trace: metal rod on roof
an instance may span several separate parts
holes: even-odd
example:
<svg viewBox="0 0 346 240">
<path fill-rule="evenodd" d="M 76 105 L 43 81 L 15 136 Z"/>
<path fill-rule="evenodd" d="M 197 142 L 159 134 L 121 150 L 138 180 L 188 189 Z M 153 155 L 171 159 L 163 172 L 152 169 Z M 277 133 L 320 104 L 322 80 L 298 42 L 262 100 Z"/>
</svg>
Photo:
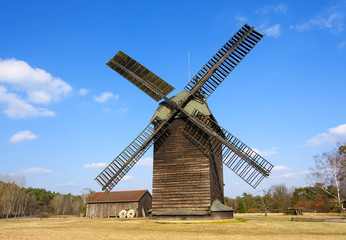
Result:
<svg viewBox="0 0 346 240">
<path fill-rule="evenodd" d="M 188 49 L 188 81 L 190 81 L 190 53 Z"/>
</svg>

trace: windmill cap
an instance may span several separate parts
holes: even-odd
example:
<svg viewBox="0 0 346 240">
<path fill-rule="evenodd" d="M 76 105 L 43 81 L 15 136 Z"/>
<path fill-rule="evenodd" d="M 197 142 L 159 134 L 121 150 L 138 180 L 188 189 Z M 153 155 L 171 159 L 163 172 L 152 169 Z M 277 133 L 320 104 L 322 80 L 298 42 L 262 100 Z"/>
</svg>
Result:
<svg viewBox="0 0 346 240">
<path fill-rule="evenodd" d="M 194 110 L 197 110 L 205 115 L 212 115 L 207 104 L 207 102 L 196 98 L 194 98 L 188 102 L 184 108 L 188 113 L 192 114 Z M 169 105 L 164 101 L 159 104 L 159 106 L 151 119 L 151 123 L 157 116 L 161 119 L 167 119 L 170 114 L 170 110 Z M 184 101 L 189 95 L 189 91 L 184 90 L 183 91 L 177 94 L 170 98 L 173 101 L 177 103 Z"/>
</svg>

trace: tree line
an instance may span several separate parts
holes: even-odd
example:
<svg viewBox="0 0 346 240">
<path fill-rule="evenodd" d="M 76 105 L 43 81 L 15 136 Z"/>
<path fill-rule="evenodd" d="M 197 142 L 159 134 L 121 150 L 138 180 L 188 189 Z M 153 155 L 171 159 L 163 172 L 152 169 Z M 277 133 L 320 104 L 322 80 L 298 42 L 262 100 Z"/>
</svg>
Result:
<svg viewBox="0 0 346 240">
<path fill-rule="evenodd" d="M 233 207 L 238 213 L 257 213 L 264 212 L 262 213 L 274 212 L 272 213 L 284 212 L 289 208 L 300 208 L 304 212 L 341 212 L 343 208 L 343 201 L 346 201 L 346 146 L 337 143 L 336 147 L 330 151 L 314 156 L 315 164 L 310 170 L 308 177 L 313 186 L 293 188 L 289 189 L 284 185 L 275 185 L 264 191 L 262 195 L 255 196 L 246 193 L 233 199 L 225 197 L 225 204 Z"/>
<path fill-rule="evenodd" d="M 225 197 L 225 204 L 234 208 L 235 211 L 239 213 L 284 213 L 290 208 L 298 208 L 305 212 L 335 212 L 339 213 L 342 211 L 342 207 L 337 203 L 331 195 L 322 190 L 320 182 L 313 186 L 294 188 L 290 189 L 283 185 L 273 185 L 268 189 L 263 191 L 262 195 L 254 195 L 243 192 L 242 196 L 238 196 L 234 199 Z M 331 193 L 335 193 L 336 189 L 332 186 L 327 187 Z"/>
<path fill-rule="evenodd" d="M 314 156 L 315 162 L 315 166 L 310 169 L 309 178 L 313 184 L 307 187 L 301 187 L 289 189 L 284 185 L 274 185 L 268 189 L 264 190 L 262 195 L 253 196 L 252 194 L 244 193 L 234 199 L 226 197 L 224 199 L 225 204 L 234 208 L 235 211 L 241 213 L 279 213 L 284 212 L 289 208 L 300 208 L 304 212 L 311 212 L 315 211 L 324 212 L 338 212 L 342 211 L 342 200 L 346 201 L 346 186 L 345 182 L 346 176 L 346 147 L 338 143 L 336 148 L 329 152 Z M 25 178 L 6 174 L 0 175 L 0 218 L 32 216 L 64 215 L 85 215 L 87 201 L 95 192 L 88 188 L 83 190 L 82 195 L 62 194 L 53 192 L 40 188 L 24 187 L 25 183 Z"/>
<path fill-rule="evenodd" d="M 44 217 L 50 215 L 73 215 L 80 216 L 81 214 L 85 214 L 87 200 L 95 193 L 90 189 L 84 189 L 82 194 L 75 196 L 71 194 L 63 194 L 52 192 L 42 188 L 31 188 L 33 187 L 24 188 L 25 181 L 25 177 L 15 177 L 4 174 L 0 176 L 0 218 L 35 216 Z"/>
</svg>

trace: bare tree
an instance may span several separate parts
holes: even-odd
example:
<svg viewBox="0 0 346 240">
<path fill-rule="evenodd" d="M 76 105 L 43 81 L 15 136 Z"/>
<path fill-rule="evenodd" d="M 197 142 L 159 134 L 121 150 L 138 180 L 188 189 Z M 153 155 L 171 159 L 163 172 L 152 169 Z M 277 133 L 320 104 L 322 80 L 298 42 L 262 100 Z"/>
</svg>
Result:
<svg viewBox="0 0 346 240">
<path fill-rule="evenodd" d="M 340 146 L 339 149 L 340 154 L 346 154 L 346 146 Z"/>
<path fill-rule="evenodd" d="M 90 188 L 84 188 L 82 192 L 81 198 L 82 206 L 82 212 L 83 216 L 86 216 L 87 200 L 88 202 L 89 198 L 95 194 L 95 191 L 91 191 L 93 190 Z"/>
<path fill-rule="evenodd" d="M 81 196 L 74 196 L 72 202 L 72 214 L 75 215 L 80 216 L 80 215 L 82 211 L 82 200 Z"/>
<path fill-rule="evenodd" d="M 265 211 L 265 215 L 267 218 L 268 213 L 273 201 L 272 199 L 271 188 L 267 190 L 263 190 L 263 194 L 262 199 L 263 207 Z"/>
<path fill-rule="evenodd" d="M 277 184 L 279 185 L 275 185 L 271 186 L 270 191 L 272 197 L 271 201 L 270 208 L 273 212 L 283 212 L 290 206 L 290 202 L 292 194 L 292 190 L 291 192 L 284 184 Z"/>
<path fill-rule="evenodd" d="M 55 195 L 51 202 L 51 203 L 54 208 L 54 212 L 57 216 L 58 215 L 62 214 L 64 206 L 64 201 L 63 201 L 64 199 L 63 195 L 62 195 L 58 193 L 58 194 Z"/>
<path fill-rule="evenodd" d="M 4 216 L 8 219 L 12 215 L 16 217 L 20 214 L 20 210 L 22 207 L 21 205 L 23 204 L 22 199 L 22 195 L 23 195 L 27 194 L 23 191 L 23 187 L 25 183 L 25 178 L 22 176 L 11 176 L 7 174 L 1 174 L 0 179 L 0 216 Z"/>
<path fill-rule="evenodd" d="M 340 181 L 343 183 L 340 188 L 341 196 L 344 198 L 346 198 L 346 185 L 345 181 L 346 177 L 346 145 L 342 146 L 340 146 L 339 151 L 340 155 L 343 157 L 343 164 L 341 172 L 343 172 L 340 174 L 341 178 Z"/>
<path fill-rule="evenodd" d="M 238 201 L 236 199 L 228 198 L 228 203 L 227 205 L 231 207 L 236 211 L 238 211 L 239 205 Z"/>
<path fill-rule="evenodd" d="M 70 195 L 63 195 L 64 205 L 62 215 L 69 215 L 71 214 L 72 202 L 72 196 Z"/>
<path fill-rule="evenodd" d="M 55 214 L 58 215 L 77 215 L 77 216 L 81 213 L 82 207 L 82 201 L 81 196 L 74 196 L 70 194 L 66 194 L 64 195 L 57 193 L 54 197 L 51 202 L 51 205 L 54 209 Z"/>
<path fill-rule="evenodd" d="M 24 177 L 21 177 L 15 178 L 15 176 L 8 186 L 7 193 L 7 202 L 8 200 L 7 209 L 7 214 L 6 218 L 7 218 L 12 214 L 14 214 L 15 217 L 16 210 L 15 208 L 18 203 L 18 199 L 20 192 L 20 188 L 18 185 L 23 186 L 25 181 Z"/>
<path fill-rule="evenodd" d="M 87 203 L 88 199 L 95 193 L 91 188 L 84 188 L 82 192 L 81 199 L 83 205 Z"/>
<path fill-rule="evenodd" d="M 4 173 L 0 173 L 0 217 L 6 216 L 5 215 L 6 203 L 6 199 L 5 194 L 7 186 L 7 181 L 8 183 L 9 178 L 8 174 Z"/>
<path fill-rule="evenodd" d="M 310 180 L 316 183 L 321 183 L 317 185 L 332 197 L 336 199 L 338 206 L 341 206 L 341 195 L 345 190 L 345 174 L 346 176 L 345 166 L 346 154 L 342 150 L 339 143 L 338 143 L 336 148 L 329 152 L 325 152 L 320 155 L 314 156 L 315 162 L 315 167 L 310 169 L 311 172 L 309 176 Z M 335 187 L 335 192 L 330 190 L 330 186 Z"/>
</svg>

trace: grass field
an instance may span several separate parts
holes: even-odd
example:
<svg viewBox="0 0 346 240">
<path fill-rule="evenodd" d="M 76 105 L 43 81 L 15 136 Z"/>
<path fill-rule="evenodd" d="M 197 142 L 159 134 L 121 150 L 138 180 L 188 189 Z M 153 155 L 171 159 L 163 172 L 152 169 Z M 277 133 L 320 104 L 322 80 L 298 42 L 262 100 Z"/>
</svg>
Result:
<svg viewBox="0 0 346 240">
<path fill-rule="evenodd" d="M 111 218 L 96 219 L 78 218 L 46 218 L 20 219 L 0 220 L 0 239 L 57 239 L 61 240 L 68 239 L 93 239 L 97 240 L 110 239 L 215 239 L 286 239 L 321 239 L 328 240 L 341 239 L 346 240 L 346 223 L 318 222 L 267 221 L 262 220 L 264 214 L 237 214 L 236 218 L 258 217 L 259 220 L 244 221 L 240 220 L 217 221 L 213 222 L 210 221 L 193 223 L 181 222 L 156 222 L 145 219 L 133 220 L 122 220 Z M 327 214 L 323 215 L 311 214 L 303 217 L 326 217 L 341 218 L 343 215 L 333 215 Z M 290 218 L 293 216 L 284 216 L 280 215 L 270 215 L 269 218 Z"/>
</svg>

